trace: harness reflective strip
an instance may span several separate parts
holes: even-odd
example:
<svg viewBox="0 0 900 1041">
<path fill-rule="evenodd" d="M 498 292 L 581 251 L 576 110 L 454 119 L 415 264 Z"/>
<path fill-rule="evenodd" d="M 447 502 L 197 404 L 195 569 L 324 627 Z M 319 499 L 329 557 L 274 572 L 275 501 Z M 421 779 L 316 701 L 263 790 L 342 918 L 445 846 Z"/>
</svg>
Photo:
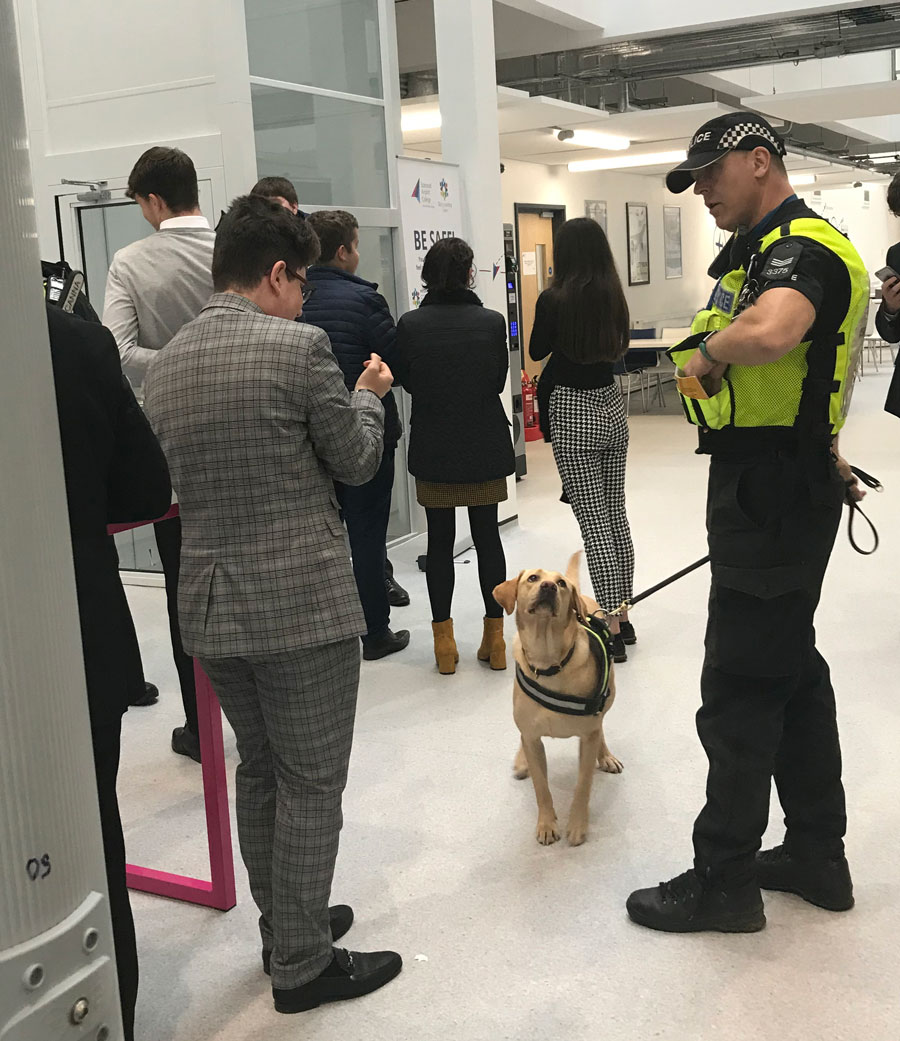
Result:
<svg viewBox="0 0 900 1041">
<path fill-rule="evenodd" d="M 579 698 L 551 691 L 537 683 L 526 674 L 520 665 L 516 665 L 516 678 L 523 692 L 533 700 L 549 710 L 564 714 L 580 716 L 598 715 L 602 712 L 609 695 L 610 663 L 608 649 L 605 640 L 589 626 L 581 625 L 592 638 L 590 648 L 600 667 L 600 677 L 596 688 L 588 698 Z"/>
</svg>

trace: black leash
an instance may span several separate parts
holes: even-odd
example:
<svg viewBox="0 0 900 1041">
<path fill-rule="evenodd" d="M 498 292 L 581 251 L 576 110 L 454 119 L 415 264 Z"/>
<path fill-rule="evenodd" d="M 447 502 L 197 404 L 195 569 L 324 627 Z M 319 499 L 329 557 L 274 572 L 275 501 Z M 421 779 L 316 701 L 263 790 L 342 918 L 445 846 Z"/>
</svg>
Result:
<svg viewBox="0 0 900 1041">
<path fill-rule="evenodd" d="M 853 482 L 846 482 L 847 486 L 846 500 L 850 508 L 848 523 L 848 537 L 853 549 L 862 555 L 872 555 L 879 547 L 879 535 L 873 523 L 862 510 L 858 502 L 853 501 L 850 497 L 849 490 Z M 861 549 L 855 539 L 854 532 L 854 519 L 858 512 L 868 525 L 872 533 L 874 541 L 872 548 L 868 550 Z M 879 492 L 883 492 L 883 485 L 874 477 L 857 467 L 851 465 L 851 470 L 858 479 L 869 488 Z"/>
<path fill-rule="evenodd" d="M 850 499 L 849 490 L 854 482 L 848 481 L 846 499 L 850 509 L 848 524 L 848 537 L 853 549 L 863 555 L 872 555 L 879 546 L 879 535 L 873 523 L 862 510 L 857 502 Z M 710 556 L 708 555 L 690 565 L 632 598 L 623 608 L 629 610 L 638 603 L 710 562 Z M 853 526 L 856 513 L 860 514 L 869 526 L 874 539 L 873 547 L 869 550 L 861 549 L 855 539 Z M 863 484 L 877 492 L 883 492 L 883 486 L 879 480 L 857 467 L 851 466 L 852 472 Z"/>
</svg>

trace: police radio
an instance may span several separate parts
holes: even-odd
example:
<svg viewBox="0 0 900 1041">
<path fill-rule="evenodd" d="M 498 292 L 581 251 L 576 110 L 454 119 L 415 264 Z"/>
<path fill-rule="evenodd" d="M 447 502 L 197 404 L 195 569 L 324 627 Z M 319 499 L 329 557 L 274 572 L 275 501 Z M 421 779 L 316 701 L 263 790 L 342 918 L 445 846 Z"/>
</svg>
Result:
<svg viewBox="0 0 900 1041">
<path fill-rule="evenodd" d="M 84 288 L 85 280 L 84 274 L 80 271 L 74 270 L 64 261 L 56 263 L 41 261 L 46 303 L 69 313 L 73 312 L 79 295 Z"/>
</svg>

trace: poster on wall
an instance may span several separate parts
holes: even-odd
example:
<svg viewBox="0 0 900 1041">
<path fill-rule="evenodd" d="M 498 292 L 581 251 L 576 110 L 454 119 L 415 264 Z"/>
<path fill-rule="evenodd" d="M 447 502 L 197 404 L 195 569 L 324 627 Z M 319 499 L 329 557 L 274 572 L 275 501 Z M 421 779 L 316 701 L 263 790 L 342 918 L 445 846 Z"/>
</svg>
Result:
<svg viewBox="0 0 900 1041">
<path fill-rule="evenodd" d="M 585 216 L 597 222 L 603 229 L 604 233 L 608 234 L 607 219 L 607 205 L 606 201 L 598 200 L 585 200 Z"/>
<path fill-rule="evenodd" d="M 650 284 L 648 210 L 647 203 L 626 203 L 626 218 L 628 242 L 628 266 L 629 282 L 630 286 Z"/>
<path fill-rule="evenodd" d="M 664 244 L 665 266 L 665 279 L 683 278 L 681 222 L 681 208 L 677 206 L 664 206 Z"/>
<path fill-rule="evenodd" d="M 400 157 L 398 163 L 401 220 L 410 308 L 418 308 L 425 293 L 421 276 L 423 262 L 428 251 L 440 238 L 463 237 L 462 195 L 458 167 L 447 163 Z"/>
</svg>

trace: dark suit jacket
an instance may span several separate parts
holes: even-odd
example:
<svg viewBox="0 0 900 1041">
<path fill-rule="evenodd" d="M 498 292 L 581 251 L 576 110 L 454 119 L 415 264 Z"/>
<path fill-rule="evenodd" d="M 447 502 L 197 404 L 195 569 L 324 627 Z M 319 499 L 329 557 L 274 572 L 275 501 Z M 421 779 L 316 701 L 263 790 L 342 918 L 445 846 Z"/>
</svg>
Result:
<svg viewBox="0 0 900 1041">
<path fill-rule="evenodd" d="M 900 343 L 900 313 L 890 316 L 886 313 L 884 302 L 877 312 L 875 322 L 877 330 L 882 339 L 890 343 Z M 890 247 L 887 253 L 886 264 L 900 274 L 900 242 Z"/>
<path fill-rule="evenodd" d="M 506 477 L 516 469 L 509 425 L 500 396 L 506 383 L 509 361 L 505 317 L 484 307 L 472 292 L 442 293 L 430 291 L 419 308 L 404 315 L 398 323 L 394 367 L 395 376 L 412 396 L 408 469 L 417 479 L 442 483 L 476 483 Z"/>
<path fill-rule="evenodd" d="M 94 727 L 118 718 L 126 709 L 130 696 L 141 692 L 142 672 L 135 632 L 118 572 L 118 561 L 113 539 L 105 533 L 109 523 L 154 519 L 167 511 L 172 497 L 166 461 L 154 435 L 123 376 L 114 337 L 106 328 L 47 306 L 47 316 L 59 422 L 91 720 Z"/>
</svg>

